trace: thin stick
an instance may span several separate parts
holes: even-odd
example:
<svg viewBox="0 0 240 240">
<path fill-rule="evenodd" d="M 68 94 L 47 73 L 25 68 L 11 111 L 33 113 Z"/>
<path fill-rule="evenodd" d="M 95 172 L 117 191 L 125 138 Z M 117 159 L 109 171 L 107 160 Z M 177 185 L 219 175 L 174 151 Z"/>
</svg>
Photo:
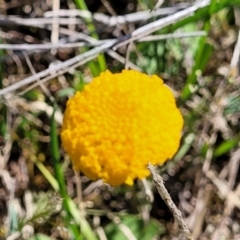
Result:
<svg viewBox="0 0 240 240">
<path fill-rule="evenodd" d="M 8 25 L 6 26 L 16 25 L 33 26 L 37 27 L 41 26 L 51 25 L 54 17 L 58 17 L 58 21 L 59 25 L 79 24 L 83 23 L 82 19 L 77 18 L 93 18 L 94 20 L 109 26 L 113 27 L 119 24 L 123 24 L 139 22 L 139 21 L 146 20 L 146 21 L 154 16 L 157 17 L 171 14 L 175 13 L 180 10 L 185 9 L 191 5 L 188 3 L 181 3 L 173 7 L 161 8 L 157 9 L 153 12 L 149 12 L 149 10 L 132 13 L 120 16 L 109 16 L 105 14 L 101 13 L 95 13 L 93 14 L 89 11 L 85 10 L 69 9 L 70 10 L 62 9 L 45 12 L 42 18 L 24 18 L 12 15 L 0 15 L 0 21 L 1 25 Z"/>
<path fill-rule="evenodd" d="M 240 51 L 240 30 L 238 34 L 238 39 L 234 49 L 233 55 L 231 61 L 231 68 L 236 68 L 239 61 Z"/>
<path fill-rule="evenodd" d="M 133 45 L 133 43 L 130 43 L 127 47 L 126 57 L 125 62 L 125 69 L 129 69 L 129 61 L 130 55 Z"/>
<path fill-rule="evenodd" d="M 82 184 L 81 179 L 79 173 L 75 171 L 76 184 L 77 196 L 78 203 L 78 207 L 80 211 L 85 211 L 83 203 L 82 188 Z"/>
<path fill-rule="evenodd" d="M 58 72 L 60 72 L 66 69 L 70 68 L 75 64 L 90 57 L 91 56 L 96 56 L 101 52 L 106 51 L 106 49 L 110 48 L 116 41 L 114 40 L 112 41 L 102 45 L 88 51 L 88 52 L 78 55 L 77 56 L 58 64 L 38 73 L 23 80 L 19 82 L 13 84 L 5 88 L 0 90 L 0 96 L 8 93 L 26 85 L 34 82 L 38 79 L 41 79 L 50 75 L 50 76 L 56 74 L 58 75 Z"/>
<path fill-rule="evenodd" d="M 59 18 L 56 16 L 54 16 L 53 19 L 52 29 L 51 40 L 52 43 L 58 43 L 59 39 Z M 60 0 L 54 0 L 53 3 L 53 12 L 55 12 L 59 10 L 60 8 Z"/>
<path fill-rule="evenodd" d="M 149 169 L 153 177 L 154 182 L 157 189 L 161 197 L 167 205 L 172 213 L 176 222 L 177 222 L 179 228 L 182 233 L 187 240 L 193 240 L 193 238 L 180 212 L 177 207 L 174 203 L 166 188 L 165 188 L 163 180 L 161 176 L 157 174 L 153 166 L 149 163 L 148 165 L 148 169 Z"/>
<path fill-rule="evenodd" d="M 5 26 L 13 25 L 30 26 L 39 27 L 41 28 L 47 26 L 45 25 L 50 25 L 53 23 L 53 19 L 51 18 L 25 18 L 9 15 L 8 16 L 4 15 L 0 15 L 0 21 L 1 25 L 7 25 Z M 58 24 L 60 25 L 64 25 L 66 26 L 70 24 L 81 24 L 84 22 L 80 19 L 74 18 L 69 18 L 67 19 L 63 18 L 59 18 L 58 20 Z"/>
<path fill-rule="evenodd" d="M 75 42 L 73 43 L 59 42 L 55 44 L 53 43 L 48 43 L 46 42 L 42 44 L 0 44 L 0 49 L 21 50 L 31 51 L 32 50 L 48 50 L 62 48 L 76 48 L 86 46 L 98 46 L 108 42 L 111 42 L 115 39 L 107 39 L 103 40 L 98 40 L 94 42 Z M 147 36 L 140 39 L 136 42 L 158 41 L 169 39 L 182 38 L 188 38 L 193 37 L 206 36 L 207 35 L 205 31 L 195 31 L 193 32 L 181 32 L 168 34 L 154 35 Z M 2 35 L 0 35 L 2 38 L 6 38 Z"/>
<path fill-rule="evenodd" d="M 211 2 L 210 0 L 204 0 L 202 1 L 198 1 L 192 6 L 188 8 L 171 15 L 166 17 L 150 23 L 133 31 L 131 35 L 131 38 L 125 41 L 119 43 L 114 46 L 113 50 L 115 50 L 130 43 L 131 42 L 138 40 L 143 37 L 148 35 L 165 27 L 190 16 L 196 11 L 201 8 L 208 6 Z"/>
<path fill-rule="evenodd" d="M 120 62 L 120 63 L 125 64 L 126 60 L 126 59 L 116 52 L 112 50 L 108 50 L 106 53 L 113 58 Z M 142 69 L 130 61 L 128 61 L 128 65 L 130 68 L 141 72 L 142 71 L 143 71 Z"/>
<path fill-rule="evenodd" d="M 49 98 L 52 102 L 53 104 L 55 101 L 55 100 L 53 96 L 52 96 L 50 92 L 44 84 L 38 79 L 36 79 L 36 80 L 43 91 Z M 31 62 L 29 56 L 25 53 L 27 52 L 23 52 L 23 54 L 25 58 L 27 64 L 33 76 L 34 74 L 35 76 L 36 72 Z"/>
</svg>

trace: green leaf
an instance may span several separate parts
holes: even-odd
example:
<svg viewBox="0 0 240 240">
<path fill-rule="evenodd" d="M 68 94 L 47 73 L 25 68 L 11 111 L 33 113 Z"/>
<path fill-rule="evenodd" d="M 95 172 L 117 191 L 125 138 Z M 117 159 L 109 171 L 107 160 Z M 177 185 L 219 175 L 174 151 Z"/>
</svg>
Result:
<svg viewBox="0 0 240 240">
<path fill-rule="evenodd" d="M 29 240 L 51 240 L 53 239 L 44 234 L 36 234 L 36 235 L 30 238 Z"/>
<path fill-rule="evenodd" d="M 192 85 L 196 83 L 197 81 L 197 74 L 199 71 L 200 69 L 201 73 L 205 68 L 206 67 L 212 53 L 214 49 L 214 47 L 208 43 L 207 42 L 207 37 L 205 36 L 200 39 L 199 45 L 195 58 L 195 64 L 192 70 L 192 72 L 188 77 L 186 83 L 184 87 L 181 95 L 181 99 L 182 101 L 186 101 L 191 95 L 192 93 L 191 89 Z M 210 26 L 210 21 L 206 21 L 203 28 L 206 32 L 209 32 L 211 25 Z"/>
<path fill-rule="evenodd" d="M 7 135 L 7 109 L 6 105 L 0 103 L 0 136 L 3 136 L 5 138 Z"/>
<path fill-rule="evenodd" d="M 216 13 L 225 8 L 227 8 L 235 6 L 240 6 L 240 1 L 238 0 L 230 0 L 232 1 L 226 0 L 222 0 L 217 2 L 213 0 L 210 6 L 207 6 L 196 11 L 195 14 L 193 14 L 189 17 L 186 18 L 181 21 L 176 22 L 176 23 L 171 26 L 171 30 L 172 32 L 189 23 L 193 23 L 198 21 L 200 20 L 204 20 L 206 21 L 210 19 L 211 15 Z M 167 26 L 162 33 L 166 33 L 169 32 L 169 28 Z"/>
<path fill-rule="evenodd" d="M 76 75 L 79 80 L 75 87 L 76 91 L 83 91 L 85 84 L 84 77 L 83 79 L 83 74 L 81 72 L 77 71 L 75 73 Z"/>
<path fill-rule="evenodd" d="M 173 160 L 175 163 L 178 162 L 184 157 L 191 147 L 193 142 L 195 138 L 195 134 L 193 133 L 189 133 L 184 139 L 182 146 L 180 148 L 177 153 L 174 157 Z"/>
<path fill-rule="evenodd" d="M 158 222 L 152 219 L 146 224 L 145 225 L 144 221 L 137 216 L 133 215 L 126 215 L 122 217 L 121 218 L 121 223 L 117 224 L 116 223 L 112 223 L 108 224 L 105 228 L 105 232 L 107 237 L 107 239 L 116 240 L 129 240 L 129 234 L 131 234 L 137 239 L 145 240 L 149 240 L 154 238 L 165 232 L 165 229 L 163 225 L 162 225 Z"/>
<path fill-rule="evenodd" d="M 207 143 L 204 143 L 202 147 L 200 152 L 202 157 L 205 158 L 206 158 L 206 155 L 211 146 Z"/>
<path fill-rule="evenodd" d="M 43 163 L 42 165 L 42 162 L 38 160 L 37 160 L 33 162 L 35 163 L 35 164 L 42 173 L 43 175 L 47 180 L 55 191 L 59 191 L 59 185 L 55 178 L 54 177 L 51 173 L 44 165 Z"/>
<path fill-rule="evenodd" d="M 234 138 L 226 141 L 219 145 L 221 146 L 217 147 L 213 153 L 214 158 L 215 157 L 218 157 L 228 152 L 232 149 L 237 146 L 240 140 L 240 136 L 238 136 Z"/>
<path fill-rule="evenodd" d="M 75 92 L 75 90 L 76 89 L 72 88 L 68 87 L 70 88 L 65 88 L 58 91 L 56 95 L 57 98 L 59 99 L 65 97 L 73 96 Z"/>
<path fill-rule="evenodd" d="M 9 232 L 11 233 L 15 233 L 13 232 L 17 231 L 18 227 L 18 215 L 15 205 L 11 200 L 9 206 L 8 210 L 9 226 Z"/>
<path fill-rule="evenodd" d="M 224 110 L 224 114 L 226 115 L 239 113 L 240 111 L 240 97 L 239 95 L 237 96 L 229 96 L 227 99 L 227 104 Z"/>
<path fill-rule="evenodd" d="M 22 97 L 29 101 L 35 101 L 39 99 L 40 98 L 44 98 L 44 95 L 40 92 L 37 90 L 33 89 L 33 90 L 28 91 L 22 95 Z"/>
</svg>

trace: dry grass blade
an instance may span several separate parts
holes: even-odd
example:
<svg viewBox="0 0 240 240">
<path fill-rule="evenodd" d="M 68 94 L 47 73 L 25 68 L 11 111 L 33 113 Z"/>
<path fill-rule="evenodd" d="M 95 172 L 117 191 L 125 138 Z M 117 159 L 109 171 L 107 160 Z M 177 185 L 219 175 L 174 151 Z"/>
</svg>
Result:
<svg viewBox="0 0 240 240">
<path fill-rule="evenodd" d="M 209 5 L 211 1 L 209 0 L 203 0 L 205 1 L 197 2 L 192 6 L 188 8 L 171 15 L 153 22 L 146 25 L 132 32 L 131 36 L 133 36 L 131 38 L 114 46 L 114 50 L 115 50 L 120 47 L 124 46 L 129 43 L 137 40 L 152 33 L 183 19 L 191 15 L 196 11 L 201 8 L 205 7 Z"/>
<path fill-rule="evenodd" d="M 112 46 L 116 41 L 114 39 L 112 42 L 104 44 L 89 51 L 85 53 L 72 58 L 62 63 L 59 63 L 54 66 L 53 64 L 52 67 L 45 70 L 27 78 L 19 82 L 12 85 L 1 90 L 0 91 L 0 95 L 4 95 L 15 90 L 20 88 L 28 84 L 34 83 L 37 79 L 41 79 L 47 76 L 52 75 L 56 76 L 57 75 L 55 74 L 60 75 L 62 70 L 65 70 L 73 67 L 73 65 L 92 56 L 97 56 L 100 52 L 104 51 Z"/>
<path fill-rule="evenodd" d="M 4 89 L 0 90 L 0 95 L 4 95 L 9 92 L 13 91 L 28 84 L 32 83 L 38 79 L 42 79 L 42 78 L 52 74 L 71 67 L 78 62 L 90 56 L 98 54 L 109 49 L 115 45 L 119 40 L 113 40 L 110 42 L 108 42 L 79 56 L 77 56 L 71 59 L 59 64 L 53 68 L 49 68 L 28 78 L 23 80 Z M 139 39 L 156 31 L 177 21 L 187 17 L 192 14 L 198 9 L 206 6 L 209 4 L 209 0 L 205 0 L 190 7 L 174 14 L 141 27 L 133 32 L 130 39 L 119 43 L 113 48 L 115 50 L 121 46 L 123 46 L 129 43 Z M 61 32 L 61 29 L 58 30 Z"/>
<path fill-rule="evenodd" d="M 95 232 L 100 240 L 115 239 L 127 239 L 140 240 L 159 239 L 240 240 L 240 217 L 240 149 L 240 93 L 239 89 L 240 19 L 239 0 L 166 1 L 162 0 L 123 0 L 119 1 L 109 0 L 26 1 L 9 0 L 0 2 L 0 215 L 0 240 L 31 239 L 62 239 L 66 240 L 84 238 L 81 234 L 91 234 L 86 239 L 91 240 Z M 184 118 L 185 124 L 182 133 L 183 137 L 176 155 L 159 169 L 159 174 L 150 164 L 153 180 L 136 181 L 133 186 L 122 185 L 115 188 L 106 184 L 101 180 L 91 181 L 82 172 L 74 174 L 70 160 L 61 147 L 61 143 L 54 145 L 54 151 L 50 152 L 49 143 L 54 138 L 58 142 L 67 101 L 77 91 L 82 91 L 91 80 L 105 70 L 106 66 L 112 73 L 121 72 L 124 67 L 152 75 L 159 75 L 173 91 L 179 108 Z M 51 159 L 58 154 L 59 170 L 57 180 L 53 174 L 54 164 Z M 54 196 L 66 181 L 66 193 L 63 198 L 58 194 Z M 88 107 L 80 109 L 82 116 L 88 118 L 88 111 L 92 106 L 88 103 Z M 154 114 L 143 114 L 151 125 L 150 130 L 157 126 L 150 121 Z M 101 107 L 97 107 L 90 120 L 96 121 Z M 188 98 L 179 97 L 186 87 L 191 94 Z M 77 2 L 85 3 L 87 10 L 77 10 Z M 155 152 L 150 148 L 145 151 L 142 146 L 143 151 L 138 151 L 139 155 Z M 104 54 L 106 62 L 99 65 L 99 54 Z M 100 83 L 96 95 L 106 93 Z M 55 121 L 49 121 L 54 112 L 53 101 L 56 105 Z M 116 148 L 120 153 L 122 146 L 114 143 L 111 147 Z M 108 134 L 116 138 L 122 135 L 114 133 L 115 129 Z M 159 148 L 166 143 L 150 144 Z M 130 162 L 133 155 L 129 152 L 126 158 Z M 86 128 L 83 124 L 76 121 L 80 129 Z M 124 123 L 125 114 L 118 114 L 124 117 L 117 122 Z M 88 22 L 92 22 L 93 28 L 89 28 Z M 87 134 L 91 135 L 95 125 Z M 154 111 L 155 107 L 145 104 Z M 116 98 L 114 93 L 110 101 Z M 141 126 L 135 130 L 141 132 Z M 137 116 L 131 118 L 138 121 Z M 114 164 L 119 160 L 114 158 Z M 108 156 L 108 149 L 104 150 Z M 168 133 L 170 129 L 163 130 Z"/>
<path fill-rule="evenodd" d="M 182 217 L 181 213 L 178 209 L 177 207 L 172 200 L 172 199 L 164 185 L 162 177 L 158 174 L 156 172 L 154 168 L 151 164 L 148 164 L 148 168 L 152 174 L 155 185 L 161 197 L 167 205 L 172 213 L 176 222 L 177 222 L 178 226 L 180 230 L 184 236 L 185 239 L 189 240 L 193 240 L 193 238 L 189 230 L 187 225 Z"/>
</svg>

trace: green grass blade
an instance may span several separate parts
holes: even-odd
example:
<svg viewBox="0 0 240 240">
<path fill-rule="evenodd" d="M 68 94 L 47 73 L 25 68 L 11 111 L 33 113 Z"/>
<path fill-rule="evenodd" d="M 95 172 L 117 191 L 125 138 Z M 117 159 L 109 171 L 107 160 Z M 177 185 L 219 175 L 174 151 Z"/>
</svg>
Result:
<svg viewBox="0 0 240 240">
<path fill-rule="evenodd" d="M 198 50 L 196 55 L 195 62 L 192 72 L 188 77 L 186 84 L 183 89 L 182 93 L 181 98 L 182 101 L 186 101 L 191 95 L 192 94 L 191 89 L 192 85 L 196 83 L 197 79 L 197 75 L 196 74 L 197 70 L 199 70 L 203 71 L 207 65 L 212 53 L 214 50 L 213 46 L 206 42 L 207 41 L 207 37 L 202 37 L 200 41 Z M 191 22 L 197 21 L 201 19 L 205 19 L 204 27 L 203 30 L 207 31 L 208 33 L 211 28 L 210 19 L 212 14 L 214 14 L 225 8 L 237 5 L 240 5 L 240 1 L 239 0 L 233 1 L 220 1 L 219 2 L 213 1 L 212 2 L 209 6 L 199 10 L 192 16 L 177 23 L 172 26 L 172 30 L 176 29 L 182 26 Z"/>
<path fill-rule="evenodd" d="M 194 133 L 189 133 L 184 139 L 182 146 L 180 148 L 175 156 L 174 155 L 173 162 L 175 163 L 179 162 L 184 157 L 191 147 L 193 142 L 195 138 L 196 137 Z"/>
<path fill-rule="evenodd" d="M 36 235 L 30 238 L 29 240 L 50 240 L 53 239 L 44 234 L 36 234 Z"/>
<path fill-rule="evenodd" d="M 10 200 L 8 209 L 9 223 L 9 234 L 11 234 L 17 231 L 18 229 L 18 214 L 17 212 L 13 201 L 11 201 Z"/>
<path fill-rule="evenodd" d="M 238 136 L 229 140 L 224 141 L 223 143 L 214 150 L 213 155 L 214 157 L 218 157 L 224 154 L 229 152 L 232 149 L 237 146 L 240 141 L 240 136 Z"/>
<path fill-rule="evenodd" d="M 59 185 L 57 181 L 46 167 L 38 160 L 37 160 L 33 162 L 35 163 L 35 164 L 42 173 L 47 180 L 55 191 L 59 191 Z"/>
<path fill-rule="evenodd" d="M 84 89 L 85 83 L 84 78 L 82 73 L 78 71 L 75 71 L 75 74 L 76 76 L 79 80 L 75 86 L 76 91 L 83 91 Z"/>
<path fill-rule="evenodd" d="M 195 60 L 195 64 L 190 75 L 188 77 L 180 98 L 183 101 L 185 101 L 191 96 L 192 92 L 191 90 L 191 86 L 197 82 L 197 72 L 198 70 L 203 71 L 207 65 L 207 64 L 214 49 L 213 46 L 206 42 L 208 37 L 204 36 L 200 39 L 199 46 L 199 47 L 196 54 Z M 204 31 L 209 32 L 211 27 L 210 20 L 211 19 L 209 19 L 205 21 L 203 29 Z M 215 1 L 213 1 L 208 10 L 209 15 L 210 14 L 214 11 Z"/>
<path fill-rule="evenodd" d="M 206 39 L 205 37 L 200 40 L 199 48 L 196 55 L 195 65 L 194 66 L 192 72 L 188 77 L 185 85 L 182 91 L 181 97 L 179 98 L 183 101 L 186 101 L 191 95 L 193 92 L 192 93 L 191 88 L 197 81 L 197 74 L 198 70 L 203 71 L 207 65 L 208 62 L 214 49 L 213 46 L 207 43 L 206 44 Z"/>
<path fill-rule="evenodd" d="M 56 177 L 57 180 L 60 188 L 60 193 L 63 199 L 63 205 L 65 212 L 66 210 L 65 222 L 71 230 L 75 240 L 76 239 L 97 240 L 96 236 L 95 235 L 87 221 L 82 215 L 76 205 L 67 194 L 66 186 L 63 173 L 60 162 L 60 156 L 59 149 L 58 136 L 56 128 L 56 123 L 54 117 L 54 116 L 56 108 L 54 105 L 54 109 L 53 114 L 51 120 L 51 133 L 50 131 L 51 139 L 51 144 L 52 156 L 54 163 L 54 169 Z M 81 233 L 80 233 L 77 225 L 75 224 L 71 224 L 73 218 L 78 224 L 79 224 L 81 229 Z"/>
<path fill-rule="evenodd" d="M 229 8 L 235 6 L 240 6 L 240 0 L 230 0 L 232 1 L 227 0 L 223 0 L 221 1 L 216 2 L 218 3 L 213 3 L 209 6 L 207 6 L 198 10 L 191 16 L 186 18 L 181 21 L 176 22 L 175 24 L 171 25 L 171 30 L 172 32 L 189 23 L 198 22 L 199 20 L 203 20 L 207 21 L 210 19 L 211 15 L 216 13 L 225 8 Z M 169 28 L 167 27 L 166 27 L 164 32 L 169 32 Z"/>
<path fill-rule="evenodd" d="M 98 65 L 96 65 L 92 60 L 89 64 L 90 70 L 91 68 L 92 73 L 94 76 L 98 76 L 99 74 L 107 69 L 107 66 L 105 58 L 103 54 L 99 54 L 98 57 Z M 85 20 L 89 31 L 92 38 L 99 39 L 98 35 L 96 32 L 96 30 L 92 20 L 92 18 L 86 18 Z M 76 5 L 79 9 L 84 10 L 88 10 L 87 6 L 84 0 L 75 0 Z M 86 48 L 85 49 L 86 51 Z"/>
<path fill-rule="evenodd" d="M 60 156 L 59 149 L 58 136 L 56 128 L 56 123 L 54 118 L 56 107 L 55 105 L 51 120 L 51 129 L 50 133 L 51 139 L 50 143 L 51 145 L 51 149 L 53 161 L 54 170 L 55 174 L 59 187 L 61 196 L 62 196 L 63 200 L 63 207 L 66 212 L 64 216 L 64 220 L 70 231 L 73 236 L 74 237 L 78 236 L 77 240 L 78 239 L 82 239 L 82 237 L 76 224 L 71 224 L 72 218 L 71 214 L 69 210 L 68 201 L 68 196 L 64 179 L 64 174 L 63 174 L 60 162 Z"/>
<path fill-rule="evenodd" d="M 72 200 L 73 199 L 68 198 L 68 202 L 69 210 L 71 214 L 75 220 L 76 221 L 80 224 L 81 228 L 81 232 L 86 240 L 98 240 L 96 236 L 90 226 L 86 219 L 84 217 L 79 210 L 76 205 Z"/>
<path fill-rule="evenodd" d="M 52 156 L 54 163 L 54 171 L 55 169 L 56 178 L 58 182 L 62 196 L 66 196 L 67 194 L 64 178 L 60 163 L 60 157 L 59 148 L 58 137 L 56 129 L 56 125 L 54 117 L 55 112 L 55 108 L 54 107 L 54 112 L 51 121 L 51 150 Z"/>
</svg>

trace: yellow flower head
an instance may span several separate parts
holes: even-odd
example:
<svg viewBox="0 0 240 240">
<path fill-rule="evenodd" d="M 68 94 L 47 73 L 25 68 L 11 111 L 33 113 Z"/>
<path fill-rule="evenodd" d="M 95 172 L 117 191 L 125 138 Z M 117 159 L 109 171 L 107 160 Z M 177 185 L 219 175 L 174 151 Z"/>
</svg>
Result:
<svg viewBox="0 0 240 240">
<path fill-rule="evenodd" d="M 154 165 L 158 164 L 162 164 L 168 159 L 172 158 L 179 146 L 183 121 L 180 111 L 176 106 L 174 97 L 171 91 L 157 75 L 150 76 L 133 70 L 123 70 L 122 73 L 113 74 L 107 70 L 98 77 L 94 78 L 92 82 L 85 86 L 83 92 L 78 92 L 68 101 L 66 111 L 65 110 L 61 136 L 63 147 L 70 157 L 73 163 L 75 170 L 80 170 L 88 177 L 93 180 L 102 179 L 113 186 L 119 185 L 123 183 L 132 185 L 135 178 L 141 179 L 148 176 L 149 172 L 146 167 L 149 162 Z"/>
</svg>

